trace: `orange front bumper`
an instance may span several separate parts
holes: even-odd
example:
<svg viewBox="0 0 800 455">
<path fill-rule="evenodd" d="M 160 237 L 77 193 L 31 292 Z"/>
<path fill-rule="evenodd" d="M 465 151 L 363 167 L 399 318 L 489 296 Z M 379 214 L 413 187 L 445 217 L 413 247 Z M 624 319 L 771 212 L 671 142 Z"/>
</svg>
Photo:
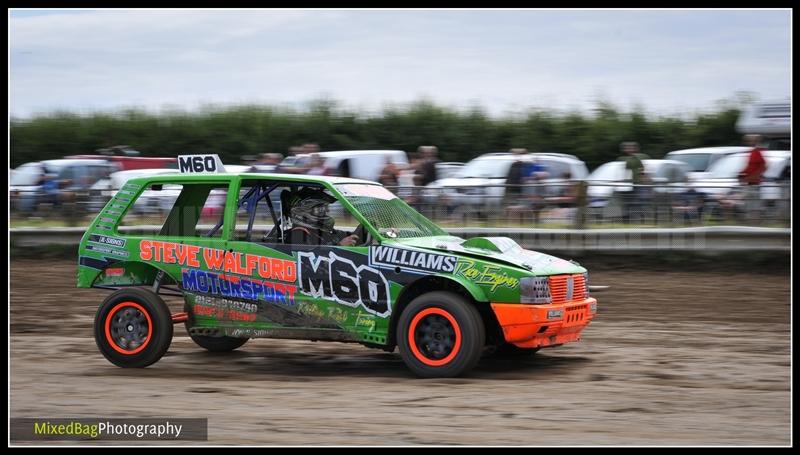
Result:
<svg viewBox="0 0 800 455">
<path fill-rule="evenodd" d="M 506 342 L 510 343 L 522 348 L 532 348 L 554 346 L 579 340 L 581 332 L 596 314 L 590 310 L 593 305 L 596 309 L 596 299 L 588 298 L 584 300 L 567 303 L 543 305 L 491 303 L 492 308 L 502 329 Z M 548 311 L 553 317 L 553 312 L 561 311 L 561 317 L 548 319 Z"/>
</svg>

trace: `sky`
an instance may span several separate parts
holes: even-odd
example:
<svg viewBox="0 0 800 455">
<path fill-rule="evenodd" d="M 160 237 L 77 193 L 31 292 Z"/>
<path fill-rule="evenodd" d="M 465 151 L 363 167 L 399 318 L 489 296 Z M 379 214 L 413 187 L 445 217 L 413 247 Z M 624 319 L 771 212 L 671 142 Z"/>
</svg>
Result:
<svg viewBox="0 0 800 455">
<path fill-rule="evenodd" d="M 720 99 L 730 99 L 738 92 L 750 92 L 760 100 L 787 99 L 791 94 L 791 12 L 787 10 L 636 11 L 632 10 L 575 11 L 557 10 L 173 10 L 16 10 L 9 12 L 9 115 L 23 118 L 58 110 L 86 112 L 136 107 L 156 111 L 175 108 L 193 110 L 207 104 L 223 105 L 261 103 L 301 107 L 313 99 L 334 99 L 347 108 L 371 112 L 424 99 L 458 109 L 480 106 L 493 115 L 521 112 L 531 107 L 552 110 L 588 110 L 602 99 L 628 110 L 640 105 L 649 114 L 668 115 L 711 110 Z"/>
</svg>

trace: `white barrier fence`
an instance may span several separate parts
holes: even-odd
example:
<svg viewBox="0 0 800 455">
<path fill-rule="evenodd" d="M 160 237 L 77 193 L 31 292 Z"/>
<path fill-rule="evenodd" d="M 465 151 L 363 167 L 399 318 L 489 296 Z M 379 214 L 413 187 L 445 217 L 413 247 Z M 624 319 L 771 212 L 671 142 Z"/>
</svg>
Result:
<svg viewBox="0 0 800 455">
<path fill-rule="evenodd" d="M 535 250 L 580 252 L 585 251 L 631 252 L 642 251 L 710 251 L 716 252 L 735 251 L 791 251 L 791 229 L 736 226 L 716 226 L 712 227 L 667 228 L 634 229 L 630 228 L 610 229 L 561 229 L 464 227 L 447 229 L 450 234 L 466 238 L 482 236 L 495 237 L 509 237 L 524 247 Z M 11 245 L 21 247 L 57 245 L 78 245 L 86 228 L 14 228 L 10 230 Z M 150 225 L 121 228 L 120 232 L 155 234 L 161 227 Z"/>
</svg>

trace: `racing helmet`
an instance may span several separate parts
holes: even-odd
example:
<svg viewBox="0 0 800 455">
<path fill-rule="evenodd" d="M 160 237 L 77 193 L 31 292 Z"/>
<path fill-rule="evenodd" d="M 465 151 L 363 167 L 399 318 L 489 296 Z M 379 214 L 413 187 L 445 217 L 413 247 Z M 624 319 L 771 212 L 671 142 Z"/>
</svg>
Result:
<svg viewBox="0 0 800 455">
<path fill-rule="evenodd" d="M 295 203 L 290 210 L 290 217 L 293 226 L 298 226 L 313 229 L 317 229 L 329 232 L 332 231 L 335 222 L 333 218 L 328 214 L 330 201 L 322 197 L 313 197 L 313 196 L 301 200 Z"/>
</svg>

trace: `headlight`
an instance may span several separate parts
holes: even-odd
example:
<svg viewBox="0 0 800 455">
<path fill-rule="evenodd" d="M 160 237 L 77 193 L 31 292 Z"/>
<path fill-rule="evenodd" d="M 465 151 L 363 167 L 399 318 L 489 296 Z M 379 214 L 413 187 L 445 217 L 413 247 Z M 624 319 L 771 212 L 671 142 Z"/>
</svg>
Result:
<svg viewBox="0 0 800 455">
<path fill-rule="evenodd" d="M 523 303 L 544 304 L 548 304 L 552 302 L 549 287 L 549 282 L 547 277 L 525 277 L 520 280 L 520 302 Z"/>
<path fill-rule="evenodd" d="M 588 272 L 584 272 L 586 273 L 583 273 L 585 294 L 584 299 L 588 298 L 590 297 L 589 284 Z"/>
</svg>

